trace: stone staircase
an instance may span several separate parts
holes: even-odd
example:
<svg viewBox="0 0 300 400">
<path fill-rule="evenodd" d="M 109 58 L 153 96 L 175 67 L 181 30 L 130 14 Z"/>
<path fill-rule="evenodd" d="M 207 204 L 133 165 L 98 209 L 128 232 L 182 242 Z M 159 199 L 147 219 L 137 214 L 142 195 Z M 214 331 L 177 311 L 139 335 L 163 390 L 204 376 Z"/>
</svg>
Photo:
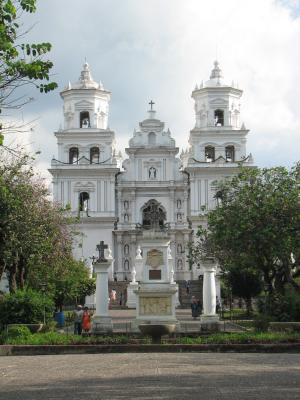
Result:
<svg viewBox="0 0 300 400">
<path fill-rule="evenodd" d="M 115 282 L 109 281 L 109 292 L 110 294 L 112 289 L 116 291 L 116 300 L 110 302 L 110 308 L 113 309 L 122 309 L 127 308 L 126 304 L 127 300 L 127 287 L 129 283 L 128 281 L 119 281 Z M 122 296 L 122 301 L 120 305 L 120 302 Z"/>
<path fill-rule="evenodd" d="M 202 279 L 200 280 L 189 280 L 189 293 L 187 293 L 186 285 L 186 281 L 176 281 L 178 285 L 179 289 L 179 300 L 181 308 L 190 308 L 191 300 L 192 296 L 194 296 L 202 302 L 202 285 L 203 287 Z M 109 294 L 112 290 L 116 290 L 116 300 L 110 302 L 110 309 L 122 309 L 127 308 L 126 304 L 127 298 L 127 288 L 130 282 L 126 281 L 119 281 L 115 282 L 109 281 Z M 121 292 L 122 294 L 122 303 L 120 306 L 120 302 Z"/>
<path fill-rule="evenodd" d="M 177 281 L 177 282 L 179 289 L 179 301 L 182 308 L 189 308 L 191 304 L 191 300 L 192 296 L 194 296 L 202 302 L 202 296 L 203 284 L 202 279 L 198 279 L 200 280 L 190 280 L 189 283 L 189 290 L 188 292 L 186 286 L 187 282 L 185 281 Z"/>
</svg>

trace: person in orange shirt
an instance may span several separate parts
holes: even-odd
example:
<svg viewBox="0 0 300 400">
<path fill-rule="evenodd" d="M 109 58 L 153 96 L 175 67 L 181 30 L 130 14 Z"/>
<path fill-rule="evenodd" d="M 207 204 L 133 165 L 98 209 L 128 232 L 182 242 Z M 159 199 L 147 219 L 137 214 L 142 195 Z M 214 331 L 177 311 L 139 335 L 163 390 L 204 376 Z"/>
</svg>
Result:
<svg viewBox="0 0 300 400">
<path fill-rule="evenodd" d="M 91 327 L 91 318 L 88 307 L 84 307 L 84 309 L 82 317 L 82 328 L 84 332 L 84 333 L 88 333 L 90 331 Z"/>
</svg>

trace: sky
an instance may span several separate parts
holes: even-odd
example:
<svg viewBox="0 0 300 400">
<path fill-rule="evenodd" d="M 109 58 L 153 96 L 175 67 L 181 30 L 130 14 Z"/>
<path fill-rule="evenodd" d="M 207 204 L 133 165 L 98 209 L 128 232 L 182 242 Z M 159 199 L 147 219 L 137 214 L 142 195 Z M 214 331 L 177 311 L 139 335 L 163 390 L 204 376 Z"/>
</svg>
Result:
<svg viewBox="0 0 300 400">
<path fill-rule="evenodd" d="M 188 147 L 188 136 L 195 123 L 193 103 L 191 93 L 196 85 L 208 79 L 215 59 L 219 60 L 225 78 L 229 83 L 234 80 L 244 92 L 241 103 L 241 118 L 249 132 L 247 150 L 252 153 L 256 164 L 261 167 L 280 165 L 291 166 L 300 159 L 300 0 L 80 0 L 39 0 L 37 13 L 31 15 L 23 14 L 24 28 L 32 27 L 26 38 L 28 42 L 51 42 L 53 47 L 50 57 L 54 64 L 52 79 L 58 83 L 59 89 L 45 96 L 28 89 L 28 95 L 36 99 L 24 108 L 19 116 L 24 121 L 34 121 L 34 129 L 29 133 L 6 138 L 6 143 L 15 145 L 17 141 L 22 141 L 28 151 L 42 151 L 36 164 L 43 176 L 49 177 L 46 171 L 52 157 L 57 155 L 55 132 L 63 122 L 62 103 L 59 93 L 68 83 L 77 81 L 86 57 L 90 66 L 94 80 L 102 82 L 105 88 L 113 92 L 110 104 L 109 127 L 116 132 L 117 148 L 123 152 L 136 126 L 145 118 L 151 98 L 155 103 L 157 117 L 165 122 L 180 149 Z"/>
</svg>

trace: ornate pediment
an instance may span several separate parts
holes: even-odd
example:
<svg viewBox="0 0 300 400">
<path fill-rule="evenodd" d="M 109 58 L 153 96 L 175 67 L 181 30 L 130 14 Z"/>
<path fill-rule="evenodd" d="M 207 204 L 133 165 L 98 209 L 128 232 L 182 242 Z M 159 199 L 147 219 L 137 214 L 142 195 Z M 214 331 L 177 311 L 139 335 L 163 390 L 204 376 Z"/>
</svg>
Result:
<svg viewBox="0 0 300 400">
<path fill-rule="evenodd" d="M 75 109 L 78 110 L 88 110 L 93 109 L 94 105 L 93 103 L 86 100 L 82 100 L 76 103 L 75 104 Z"/>
<path fill-rule="evenodd" d="M 94 183 L 89 181 L 87 182 L 83 182 L 79 181 L 81 182 L 76 182 L 74 186 L 74 191 L 77 192 L 91 192 L 95 191 L 95 187 Z"/>
<path fill-rule="evenodd" d="M 215 98 L 210 101 L 209 104 L 213 106 L 226 106 L 228 105 L 228 101 L 226 99 L 222 98 L 218 98 L 220 97 L 216 98 Z"/>
</svg>

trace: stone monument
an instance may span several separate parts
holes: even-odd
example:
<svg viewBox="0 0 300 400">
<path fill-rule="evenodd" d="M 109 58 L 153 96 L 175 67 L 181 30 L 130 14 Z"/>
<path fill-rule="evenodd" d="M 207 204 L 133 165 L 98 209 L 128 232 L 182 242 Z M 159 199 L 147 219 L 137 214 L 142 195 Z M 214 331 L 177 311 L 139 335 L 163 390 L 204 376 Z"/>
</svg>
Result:
<svg viewBox="0 0 300 400">
<path fill-rule="evenodd" d="M 178 290 L 178 286 L 174 281 L 174 274 L 173 261 L 169 245 L 169 241 L 165 241 L 156 237 L 152 238 L 150 234 L 149 238 L 144 236 L 141 242 L 142 255 L 138 251 L 139 261 L 142 264 L 141 279 L 134 292 L 136 296 L 136 318 L 133 324 L 133 329 L 137 330 L 139 326 L 144 324 L 163 325 L 168 325 L 172 324 L 179 327 L 179 324 L 175 314 L 176 298 L 176 294 Z"/>
<path fill-rule="evenodd" d="M 92 333 L 95 334 L 108 333 L 112 332 L 112 320 L 108 313 L 109 300 L 108 285 L 108 271 L 111 266 L 112 260 L 111 252 L 108 251 L 108 255 L 106 259 L 104 255 L 104 250 L 109 248 L 102 240 L 98 246 L 97 244 L 97 249 L 99 252 L 99 257 L 94 264 L 94 269 L 96 276 L 96 311 L 93 318 L 92 327 Z"/>
</svg>

